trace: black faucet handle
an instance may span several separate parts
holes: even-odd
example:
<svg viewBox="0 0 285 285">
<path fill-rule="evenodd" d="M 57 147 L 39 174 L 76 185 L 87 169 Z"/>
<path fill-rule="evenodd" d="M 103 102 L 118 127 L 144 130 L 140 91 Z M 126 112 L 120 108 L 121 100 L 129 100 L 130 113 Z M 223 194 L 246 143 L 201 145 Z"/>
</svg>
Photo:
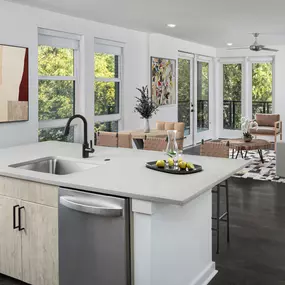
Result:
<svg viewBox="0 0 285 285">
<path fill-rule="evenodd" d="M 94 151 L 93 146 L 92 140 L 90 140 L 90 147 L 89 148 L 91 153 L 94 153 L 95 149 Z"/>
</svg>

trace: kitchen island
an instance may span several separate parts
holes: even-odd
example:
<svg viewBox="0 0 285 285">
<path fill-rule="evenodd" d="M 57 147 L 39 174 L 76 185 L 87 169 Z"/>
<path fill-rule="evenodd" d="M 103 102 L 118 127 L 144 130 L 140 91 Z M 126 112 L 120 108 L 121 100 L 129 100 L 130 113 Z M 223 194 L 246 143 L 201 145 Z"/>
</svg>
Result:
<svg viewBox="0 0 285 285">
<path fill-rule="evenodd" d="M 212 259 L 212 240 L 211 225 L 212 203 L 211 189 L 216 185 L 247 165 L 247 161 L 185 155 L 184 159 L 193 163 L 202 165 L 204 171 L 191 175 L 172 175 L 150 170 L 145 167 L 146 162 L 166 158 L 163 153 L 139 150 L 97 147 L 95 152 L 89 159 L 81 159 L 81 145 L 77 144 L 54 142 L 46 142 L 4 149 L 0 150 L 0 176 L 19 179 L 56 187 L 66 187 L 78 190 L 129 198 L 131 202 L 131 232 L 132 246 L 131 250 L 132 262 L 132 285 L 198 285 L 207 284 L 216 273 L 215 265 Z M 67 175 L 56 175 L 9 167 L 9 165 L 49 156 L 55 156 L 97 165 L 96 167 Z M 5 187 L 1 187 L 0 194 L 6 196 Z"/>
</svg>

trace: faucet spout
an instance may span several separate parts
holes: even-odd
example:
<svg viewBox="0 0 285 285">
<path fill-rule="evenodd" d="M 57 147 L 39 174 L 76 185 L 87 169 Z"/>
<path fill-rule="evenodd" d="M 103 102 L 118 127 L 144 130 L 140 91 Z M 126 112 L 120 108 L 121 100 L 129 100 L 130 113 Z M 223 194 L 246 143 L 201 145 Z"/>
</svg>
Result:
<svg viewBox="0 0 285 285">
<path fill-rule="evenodd" d="M 83 149 L 82 154 L 83 158 L 87 158 L 89 157 L 89 153 L 93 153 L 94 151 L 93 147 L 92 146 L 92 140 L 90 141 L 90 145 L 89 147 L 87 135 L 88 126 L 87 121 L 85 117 L 79 114 L 76 114 L 69 118 L 69 119 L 66 125 L 64 133 L 64 136 L 66 136 L 69 134 L 70 130 L 70 125 L 73 120 L 77 118 L 79 118 L 83 121 L 84 127 L 84 134 L 83 145 Z"/>
</svg>

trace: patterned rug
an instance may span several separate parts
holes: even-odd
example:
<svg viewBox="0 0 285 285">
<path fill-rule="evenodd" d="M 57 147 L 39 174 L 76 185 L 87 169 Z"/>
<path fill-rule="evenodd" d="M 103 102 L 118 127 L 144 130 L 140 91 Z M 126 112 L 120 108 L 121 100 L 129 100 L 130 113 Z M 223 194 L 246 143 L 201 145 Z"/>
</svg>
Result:
<svg viewBox="0 0 285 285">
<path fill-rule="evenodd" d="M 270 181 L 274 182 L 285 183 L 285 178 L 281 178 L 277 176 L 276 175 L 276 155 L 274 151 L 272 150 L 264 150 L 263 153 L 264 160 L 264 164 L 260 161 L 260 157 L 257 151 L 249 151 L 247 155 L 246 160 L 252 160 L 252 163 L 245 168 L 234 175 L 233 176 L 233 177 L 242 178 L 251 178 L 257 180 Z M 242 159 L 240 155 L 239 155 L 238 159 Z M 230 154 L 230 158 L 232 157 Z M 232 152 L 229 153 L 232 154 Z"/>
</svg>

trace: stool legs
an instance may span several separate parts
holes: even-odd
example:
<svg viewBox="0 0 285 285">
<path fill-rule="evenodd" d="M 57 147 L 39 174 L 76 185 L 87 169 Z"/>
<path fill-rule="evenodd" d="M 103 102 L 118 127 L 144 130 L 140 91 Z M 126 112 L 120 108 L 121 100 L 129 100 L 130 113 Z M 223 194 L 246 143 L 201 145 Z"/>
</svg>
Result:
<svg viewBox="0 0 285 285">
<path fill-rule="evenodd" d="M 214 231 L 216 231 L 216 254 L 219 254 L 220 244 L 220 221 L 225 222 L 226 222 L 227 228 L 227 241 L 229 244 L 230 240 L 230 226 L 229 207 L 229 192 L 228 179 L 227 181 L 226 179 L 225 184 L 221 184 L 217 185 L 217 190 L 212 192 L 216 194 L 217 207 L 216 210 L 216 217 L 211 218 L 216 221 L 216 228 L 213 228 Z M 226 207 L 226 211 L 221 215 L 220 211 L 221 197 L 221 187 L 225 188 Z"/>
<path fill-rule="evenodd" d="M 216 222 L 217 220 L 216 229 L 217 234 L 216 239 L 216 253 L 219 254 L 219 249 L 220 233 L 220 185 L 218 185 L 217 188 L 217 217 Z"/>
<path fill-rule="evenodd" d="M 230 216 L 229 211 L 229 193 L 228 180 L 225 181 L 226 191 L 226 204 L 227 220 L 227 241 L 229 244 L 230 240 L 230 219 L 229 214 Z"/>
</svg>

